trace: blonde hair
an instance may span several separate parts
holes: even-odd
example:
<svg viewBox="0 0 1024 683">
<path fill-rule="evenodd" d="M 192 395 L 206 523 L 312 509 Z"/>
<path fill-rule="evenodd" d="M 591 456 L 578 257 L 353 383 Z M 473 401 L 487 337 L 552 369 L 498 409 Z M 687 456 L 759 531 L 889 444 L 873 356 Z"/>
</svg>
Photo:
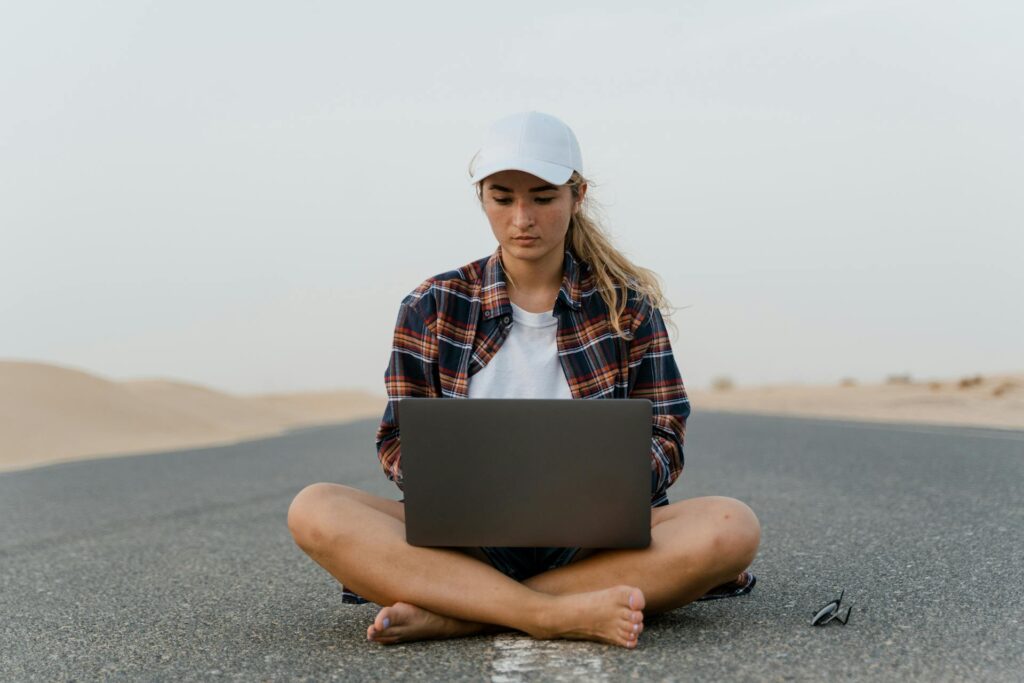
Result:
<svg viewBox="0 0 1024 683">
<path fill-rule="evenodd" d="M 626 290 L 633 290 L 649 300 L 652 307 L 659 309 L 667 319 L 674 310 L 664 293 L 660 277 L 654 271 L 636 265 L 614 246 L 600 219 L 589 190 L 589 181 L 575 170 L 565 185 L 569 187 L 575 200 L 579 199 L 581 185 L 588 184 L 588 190 L 577 210 L 571 215 L 565 243 L 576 256 L 588 264 L 595 278 L 597 289 L 610 312 L 609 321 L 616 336 L 623 336 L 620 319 L 626 307 L 627 299 Z M 477 197 L 483 202 L 483 182 L 477 184 Z M 667 321 L 678 337 L 678 330 L 670 317 Z M 623 291 L 623 296 L 618 296 L 617 287 Z"/>
</svg>

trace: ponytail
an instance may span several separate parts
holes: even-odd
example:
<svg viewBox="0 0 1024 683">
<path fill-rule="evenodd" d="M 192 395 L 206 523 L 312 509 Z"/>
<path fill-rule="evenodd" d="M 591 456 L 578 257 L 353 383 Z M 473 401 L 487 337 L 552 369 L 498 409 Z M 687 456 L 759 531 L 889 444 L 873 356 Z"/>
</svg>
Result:
<svg viewBox="0 0 1024 683">
<path fill-rule="evenodd" d="M 663 291 L 660 277 L 652 270 L 638 266 L 623 255 L 614 245 L 596 217 L 593 207 L 589 205 L 589 191 L 579 209 L 571 216 L 566 243 L 577 256 L 588 264 L 595 277 L 598 290 L 610 312 L 609 319 L 615 334 L 620 337 L 623 331 L 620 324 L 620 318 L 626 306 L 626 296 L 618 297 L 616 287 L 626 284 L 628 289 L 634 290 L 648 299 L 653 307 L 669 311 L 673 310 Z M 581 185 L 588 182 L 579 172 L 574 172 L 567 183 L 571 188 L 574 199 L 578 199 Z M 674 322 L 670 320 L 670 324 L 678 335 Z"/>
</svg>

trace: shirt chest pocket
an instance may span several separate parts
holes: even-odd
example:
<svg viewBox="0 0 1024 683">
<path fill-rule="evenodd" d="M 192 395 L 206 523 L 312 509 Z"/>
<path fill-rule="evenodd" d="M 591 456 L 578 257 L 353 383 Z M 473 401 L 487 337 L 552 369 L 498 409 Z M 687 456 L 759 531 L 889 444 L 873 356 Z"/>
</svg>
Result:
<svg viewBox="0 0 1024 683">
<path fill-rule="evenodd" d="M 570 353 L 562 357 L 568 380 L 576 398 L 625 398 L 628 388 L 628 365 L 629 341 L 615 336 L 607 335 L 597 343 L 586 344 L 576 353 Z"/>
</svg>

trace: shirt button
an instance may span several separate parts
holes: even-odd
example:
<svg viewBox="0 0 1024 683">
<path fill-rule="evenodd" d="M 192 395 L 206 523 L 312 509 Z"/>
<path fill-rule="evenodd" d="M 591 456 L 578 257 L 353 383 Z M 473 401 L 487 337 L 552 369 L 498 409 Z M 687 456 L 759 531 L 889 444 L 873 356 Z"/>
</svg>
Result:
<svg viewBox="0 0 1024 683">
<path fill-rule="evenodd" d="M 506 326 L 510 324 L 511 322 L 511 317 L 507 315 L 504 315 L 502 319 L 502 324 Z"/>
</svg>

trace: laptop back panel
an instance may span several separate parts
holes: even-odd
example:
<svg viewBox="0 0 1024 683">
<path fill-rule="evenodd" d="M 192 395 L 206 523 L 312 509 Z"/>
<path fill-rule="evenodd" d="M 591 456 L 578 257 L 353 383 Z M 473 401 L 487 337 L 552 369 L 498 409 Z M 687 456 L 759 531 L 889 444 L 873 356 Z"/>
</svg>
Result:
<svg viewBox="0 0 1024 683">
<path fill-rule="evenodd" d="M 589 547 L 606 548 L 646 547 L 650 542 L 651 402 L 645 399 L 566 400 L 562 399 L 438 399 L 406 398 L 399 403 L 407 537 L 409 544 L 427 546 Z"/>
</svg>

